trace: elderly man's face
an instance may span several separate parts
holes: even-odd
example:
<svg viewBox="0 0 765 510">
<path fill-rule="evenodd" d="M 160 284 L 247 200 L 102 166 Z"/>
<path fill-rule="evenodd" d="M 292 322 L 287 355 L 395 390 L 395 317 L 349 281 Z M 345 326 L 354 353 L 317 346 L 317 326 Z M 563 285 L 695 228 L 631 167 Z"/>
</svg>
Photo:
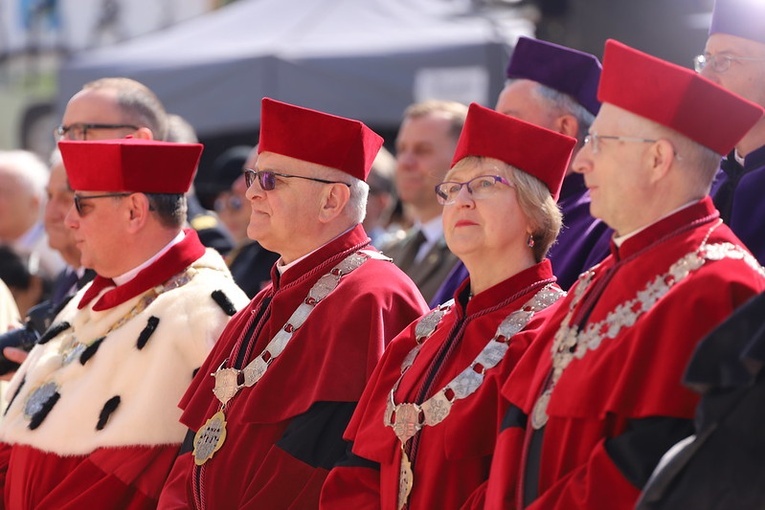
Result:
<svg viewBox="0 0 765 510">
<path fill-rule="evenodd" d="M 729 90 L 760 105 L 765 106 L 765 44 L 750 40 L 726 34 L 717 33 L 710 36 L 705 47 L 705 55 L 713 58 L 727 56 L 734 57 L 730 62 L 730 66 L 727 70 L 716 72 L 713 65 L 709 64 L 701 71 L 702 75 Z M 763 59 L 762 61 L 735 60 L 735 57 L 740 57 Z"/>
<path fill-rule="evenodd" d="M 39 214 L 40 200 L 15 172 L 5 168 L 0 168 L 0 239 L 11 241 L 16 239 L 26 231 L 36 220 Z"/>
<path fill-rule="evenodd" d="M 257 241 L 265 248 L 280 254 L 285 262 L 289 263 L 318 247 L 314 241 L 319 224 L 319 219 L 322 187 L 331 185 L 306 179 L 277 177 L 274 190 L 264 191 L 257 180 L 247 189 L 246 194 L 252 208 L 247 233 L 250 238 Z M 270 170 L 274 172 L 295 176 L 318 177 L 316 165 L 293 158 L 270 152 L 263 152 L 258 157 L 254 170 L 259 171 Z"/>
<path fill-rule="evenodd" d="M 515 80 L 504 87 L 498 98 L 495 110 L 500 113 L 517 118 L 536 125 L 552 130 L 557 131 L 558 127 L 554 124 L 557 117 L 556 113 L 545 107 L 539 97 L 535 94 L 534 89 L 537 86 L 535 82 L 528 80 Z"/>
<path fill-rule="evenodd" d="M 591 215 L 602 220 L 616 231 L 618 235 L 625 235 L 645 226 L 645 206 L 647 193 L 651 192 L 649 185 L 649 177 L 646 170 L 646 152 L 650 147 L 650 143 L 644 143 L 634 140 L 651 138 L 648 122 L 618 107 L 604 103 L 590 129 L 591 141 L 583 146 L 576 155 L 572 164 L 573 170 L 583 175 L 591 197 L 590 210 Z M 601 138 L 592 135 L 611 137 L 618 136 L 631 137 L 629 141 Z"/>
<path fill-rule="evenodd" d="M 44 224 L 50 246 L 61 253 L 67 261 L 75 266 L 79 266 L 79 251 L 76 246 L 72 230 L 66 227 L 64 220 L 68 212 L 73 206 L 74 192 L 70 189 L 63 163 L 57 163 L 51 167 L 48 185 L 46 190 L 48 199 L 45 205 Z M 72 263 L 76 260 L 76 264 Z"/>
</svg>

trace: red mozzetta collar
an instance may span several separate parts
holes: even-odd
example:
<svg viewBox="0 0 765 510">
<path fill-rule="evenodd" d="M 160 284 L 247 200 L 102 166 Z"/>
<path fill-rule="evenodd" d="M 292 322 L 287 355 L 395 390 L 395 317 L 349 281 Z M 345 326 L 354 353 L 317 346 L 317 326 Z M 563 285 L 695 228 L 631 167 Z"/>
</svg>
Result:
<svg viewBox="0 0 765 510">
<path fill-rule="evenodd" d="M 142 270 L 130 281 L 104 293 L 93 306 L 93 311 L 101 311 L 109 309 L 121 304 L 153 287 L 163 283 L 186 268 L 201 257 L 205 252 L 205 248 L 199 240 L 197 233 L 193 230 L 187 229 L 183 240 L 172 247 L 151 265 Z M 78 309 L 84 308 L 105 288 L 115 285 L 111 279 L 96 276 L 93 282 L 84 294 L 78 305 Z"/>
</svg>

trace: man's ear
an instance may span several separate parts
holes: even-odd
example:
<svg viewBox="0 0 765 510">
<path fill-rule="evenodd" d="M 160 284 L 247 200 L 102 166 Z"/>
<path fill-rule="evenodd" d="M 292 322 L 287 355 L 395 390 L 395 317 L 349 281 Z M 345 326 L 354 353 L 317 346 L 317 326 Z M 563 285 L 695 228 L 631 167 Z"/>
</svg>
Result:
<svg viewBox="0 0 765 510">
<path fill-rule="evenodd" d="M 142 193 L 134 193 L 124 198 L 127 209 L 126 213 L 128 216 L 129 231 L 134 232 L 143 227 L 148 219 L 150 214 L 148 197 Z"/>
<path fill-rule="evenodd" d="M 555 122 L 556 132 L 569 136 L 573 138 L 577 138 L 578 133 L 579 129 L 579 123 L 577 119 L 573 115 L 569 114 L 558 116 Z"/>
<path fill-rule="evenodd" d="M 147 140 L 153 140 L 154 136 L 151 130 L 147 127 L 139 127 L 133 134 L 132 132 L 132 137 L 136 139 Z"/>
<path fill-rule="evenodd" d="M 342 213 L 350 198 L 350 188 L 344 184 L 340 183 L 326 185 L 322 199 L 319 220 L 325 223 L 331 221 Z"/>
<path fill-rule="evenodd" d="M 675 160 L 678 156 L 675 151 L 674 145 L 668 139 L 660 139 L 653 143 L 648 153 L 650 167 L 653 181 L 659 180 L 666 176 Z"/>
</svg>

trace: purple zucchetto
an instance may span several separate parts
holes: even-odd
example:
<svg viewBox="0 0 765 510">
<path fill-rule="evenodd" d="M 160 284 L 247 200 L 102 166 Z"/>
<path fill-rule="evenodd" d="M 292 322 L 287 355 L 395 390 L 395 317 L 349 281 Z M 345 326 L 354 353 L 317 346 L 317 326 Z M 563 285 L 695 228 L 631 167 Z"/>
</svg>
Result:
<svg viewBox="0 0 765 510">
<path fill-rule="evenodd" d="M 751 40 L 765 44 L 765 1 L 761 0 L 716 0 L 714 7 L 709 33 L 710 37 L 715 33 L 723 33 Z"/>
<path fill-rule="evenodd" d="M 569 95 L 595 116 L 598 112 L 600 104 L 597 98 L 597 90 L 602 67 L 597 58 L 590 54 L 548 42 L 520 36 L 512 55 L 506 73 L 508 79 L 528 79 Z"/>
</svg>

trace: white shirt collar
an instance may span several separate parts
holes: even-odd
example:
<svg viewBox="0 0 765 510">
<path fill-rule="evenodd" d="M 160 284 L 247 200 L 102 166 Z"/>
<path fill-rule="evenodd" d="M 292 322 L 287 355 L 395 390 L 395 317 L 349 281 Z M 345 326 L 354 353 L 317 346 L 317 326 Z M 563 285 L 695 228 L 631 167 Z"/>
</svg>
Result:
<svg viewBox="0 0 765 510">
<path fill-rule="evenodd" d="M 425 236 L 427 245 L 431 245 L 440 240 L 443 236 L 443 225 L 442 216 L 439 216 L 425 223 L 419 224 L 418 226 Z"/>
<path fill-rule="evenodd" d="M 354 225 L 348 229 L 332 239 L 303 256 L 287 264 L 283 264 L 283 259 L 280 257 L 276 264 L 276 268 L 279 272 L 280 275 L 282 275 L 290 268 L 294 266 L 320 249 L 346 233 L 353 229 L 357 225 Z"/>
<path fill-rule="evenodd" d="M 185 233 L 181 230 L 167 245 L 150 258 L 138 266 L 121 275 L 114 277 L 113 280 L 117 286 L 125 284 L 134 278 L 140 271 L 149 266 L 168 251 L 175 245 L 181 242 L 185 237 Z"/>
<path fill-rule="evenodd" d="M 614 236 L 613 241 L 617 247 L 621 247 L 622 243 L 662 220 L 672 215 L 681 210 L 691 206 L 698 201 L 692 201 L 681 206 L 673 210 L 662 216 L 653 222 L 637 230 L 623 236 L 615 237 Z"/>
<path fill-rule="evenodd" d="M 738 150 L 734 150 L 734 156 L 735 160 L 739 165 L 744 166 L 745 161 L 745 157 L 739 155 Z"/>
</svg>

